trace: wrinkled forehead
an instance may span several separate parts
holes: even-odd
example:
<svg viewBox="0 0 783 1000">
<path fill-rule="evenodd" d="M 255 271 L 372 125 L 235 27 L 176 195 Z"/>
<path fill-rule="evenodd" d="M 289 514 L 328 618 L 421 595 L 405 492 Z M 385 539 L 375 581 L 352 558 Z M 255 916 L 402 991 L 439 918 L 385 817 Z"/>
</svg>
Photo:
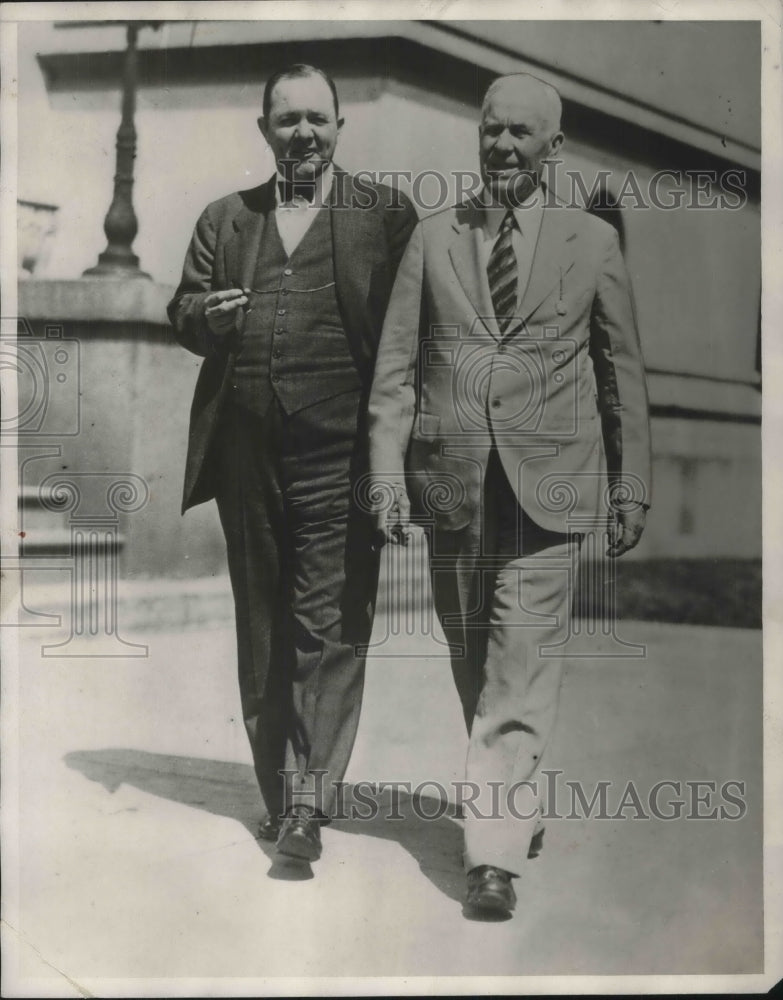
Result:
<svg viewBox="0 0 783 1000">
<path fill-rule="evenodd" d="M 334 117 L 334 98 L 326 81 L 318 74 L 304 76 L 284 77 L 275 84 L 270 97 L 270 116 L 292 110 L 305 110 L 318 111 Z"/>
<path fill-rule="evenodd" d="M 527 81 L 510 80 L 504 81 L 487 95 L 482 111 L 481 119 L 482 123 L 497 122 L 508 125 L 526 125 L 536 128 L 547 127 L 558 128 L 560 120 L 560 103 L 555 93 L 548 88 Z"/>
</svg>

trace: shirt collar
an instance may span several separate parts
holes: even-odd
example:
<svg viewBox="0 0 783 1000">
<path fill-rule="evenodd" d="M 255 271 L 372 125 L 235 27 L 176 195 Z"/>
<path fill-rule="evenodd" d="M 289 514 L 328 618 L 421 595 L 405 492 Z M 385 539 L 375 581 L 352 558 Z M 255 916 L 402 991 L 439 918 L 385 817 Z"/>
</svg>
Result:
<svg viewBox="0 0 783 1000">
<path fill-rule="evenodd" d="M 543 191 L 540 186 L 533 191 L 529 197 L 513 210 L 517 226 L 523 235 L 536 233 L 540 225 L 540 220 L 544 202 Z M 484 229 L 486 237 L 495 240 L 503 219 L 508 211 L 506 207 L 493 200 L 488 190 L 483 188 L 479 197 L 484 211 Z"/>
<path fill-rule="evenodd" d="M 325 169 L 315 178 L 315 191 L 313 200 L 308 206 L 319 208 L 326 204 L 331 193 L 334 179 L 334 171 L 333 164 L 329 163 Z M 278 169 L 275 179 L 275 201 L 278 208 L 282 207 L 289 208 L 298 206 L 283 205 L 279 186 L 287 181 Z"/>
</svg>

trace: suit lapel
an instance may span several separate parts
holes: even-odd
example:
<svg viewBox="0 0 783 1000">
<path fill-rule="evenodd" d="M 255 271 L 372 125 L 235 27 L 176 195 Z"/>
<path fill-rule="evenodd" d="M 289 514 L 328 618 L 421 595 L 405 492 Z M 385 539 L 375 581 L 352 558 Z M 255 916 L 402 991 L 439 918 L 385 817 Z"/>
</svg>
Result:
<svg viewBox="0 0 783 1000">
<path fill-rule="evenodd" d="M 255 270 L 266 220 L 275 203 L 274 190 L 275 179 L 274 175 L 269 181 L 257 188 L 242 194 L 243 204 L 233 220 L 234 233 L 226 242 L 224 250 L 224 258 L 227 282 L 233 287 L 252 288 Z"/>
<path fill-rule="evenodd" d="M 372 250 L 377 241 L 379 222 L 374 213 L 355 206 L 366 204 L 368 192 L 355 191 L 351 176 L 336 167 L 331 200 L 331 215 L 335 280 L 338 297 L 346 304 L 360 290 L 367 291 L 373 259 Z"/>
<path fill-rule="evenodd" d="M 453 266 L 461 285 L 477 314 L 488 331 L 494 338 L 500 340 L 501 336 L 496 320 L 485 270 L 479 251 L 479 244 L 483 231 L 483 213 L 474 203 L 470 202 L 457 207 L 453 224 L 456 234 L 449 248 L 449 253 Z"/>
<path fill-rule="evenodd" d="M 559 295 L 561 280 L 574 264 L 573 240 L 576 232 L 573 224 L 574 218 L 569 209 L 562 207 L 546 207 L 542 214 L 540 230 L 533 258 L 529 280 L 519 308 L 520 322 L 525 323 L 542 302 L 549 296 L 553 289 L 557 288 Z M 513 324 L 508 333 L 519 330 L 520 324 Z"/>
</svg>

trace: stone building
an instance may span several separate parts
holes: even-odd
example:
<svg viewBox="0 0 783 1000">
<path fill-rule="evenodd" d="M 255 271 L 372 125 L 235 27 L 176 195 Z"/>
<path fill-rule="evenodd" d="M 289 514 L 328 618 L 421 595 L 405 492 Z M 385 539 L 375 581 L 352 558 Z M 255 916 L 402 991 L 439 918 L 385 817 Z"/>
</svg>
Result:
<svg viewBox="0 0 783 1000">
<path fill-rule="evenodd" d="M 656 501 L 645 537 L 632 559 L 649 562 L 660 558 L 745 559 L 760 557 L 760 33 L 754 22 L 640 22 L 260 21 L 169 22 L 139 30 L 134 204 L 140 228 L 133 247 L 150 278 L 121 283 L 80 277 L 106 245 L 101 226 L 111 198 L 125 29 L 119 24 L 19 24 L 19 199 L 58 209 L 56 234 L 49 237 L 45 261 L 20 283 L 19 309 L 31 344 L 63 338 L 74 345 L 68 358 L 82 395 L 68 396 L 52 381 L 48 424 L 23 435 L 23 489 L 30 496 L 47 477 L 62 469 L 139 476 L 148 492 L 136 511 L 116 511 L 123 576 L 199 577 L 224 572 L 223 544 L 213 504 L 179 517 L 187 415 L 199 361 L 174 344 L 163 317 L 195 219 L 208 200 L 267 179 L 273 163 L 255 124 L 264 80 L 279 65 L 302 60 L 322 66 L 336 78 L 346 122 L 337 159 L 347 170 L 402 171 L 418 180 L 418 200 L 435 203 L 440 194 L 435 174 L 477 171 L 477 117 L 483 91 L 496 74 L 525 69 L 553 82 L 563 95 L 566 142 L 553 184 L 561 197 L 582 194 L 620 230 L 635 293 L 652 403 Z M 27 523 L 52 525 L 31 509 Z M 76 432 L 62 433 L 77 407 Z"/>
</svg>

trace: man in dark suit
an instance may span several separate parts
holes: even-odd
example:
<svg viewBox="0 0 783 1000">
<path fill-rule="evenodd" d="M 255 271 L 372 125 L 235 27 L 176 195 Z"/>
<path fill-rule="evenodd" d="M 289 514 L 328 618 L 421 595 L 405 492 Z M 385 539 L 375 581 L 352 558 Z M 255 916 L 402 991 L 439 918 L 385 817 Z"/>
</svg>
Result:
<svg viewBox="0 0 783 1000">
<path fill-rule="evenodd" d="M 479 197 L 421 220 L 400 265 L 384 325 L 369 406 L 371 472 L 376 494 L 392 497 L 381 527 L 390 542 L 404 541 L 411 510 L 426 523 L 434 600 L 450 647 L 453 672 L 470 735 L 466 771 L 476 802 L 465 801 L 465 859 L 468 907 L 508 915 L 516 903 L 512 880 L 541 846 L 536 777 L 554 722 L 563 664 L 558 648 L 565 638 L 582 534 L 610 520 L 610 557 L 632 549 L 641 535 L 650 498 L 650 444 L 644 371 L 629 283 L 615 231 L 603 221 L 558 202 L 540 182 L 544 161 L 555 156 L 561 145 L 560 100 L 554 88 L 527 74 L 497 79 L 485 97 L 479 131 L 479 154 L 484 187 Z"/>
<path fill-rule="evenodd" d="M 277 160 L 277 175 L 257 188 L 232 194 L 208 206 L 198 220 L 169 315 L 180 343 L 204 359 L 192 407 L 183 509 L 216 497 L 224 533 L 236 610 L 239 677 L 243 714 L 267 814 L 258 835 L 276 840 L 279 853 L 312 861 L 321 855 L 320 825 L 329 815 L 337 783 L 343 779 L 357 731 L 364 676 L 364 645 L 368 644 L 378 567 L 369 517 L 354 503 L 353 484 L 366 467 L 366 400 L 382 321 L 397 267 L 416 219 L 411 203 L 394 189 L 363 181 L 361 187 L 332 161 L 342 122 L 334 83 L 317 68 L 299 64 L 275 74 L 267 83 L 259 126 Z"/>
</svg>

